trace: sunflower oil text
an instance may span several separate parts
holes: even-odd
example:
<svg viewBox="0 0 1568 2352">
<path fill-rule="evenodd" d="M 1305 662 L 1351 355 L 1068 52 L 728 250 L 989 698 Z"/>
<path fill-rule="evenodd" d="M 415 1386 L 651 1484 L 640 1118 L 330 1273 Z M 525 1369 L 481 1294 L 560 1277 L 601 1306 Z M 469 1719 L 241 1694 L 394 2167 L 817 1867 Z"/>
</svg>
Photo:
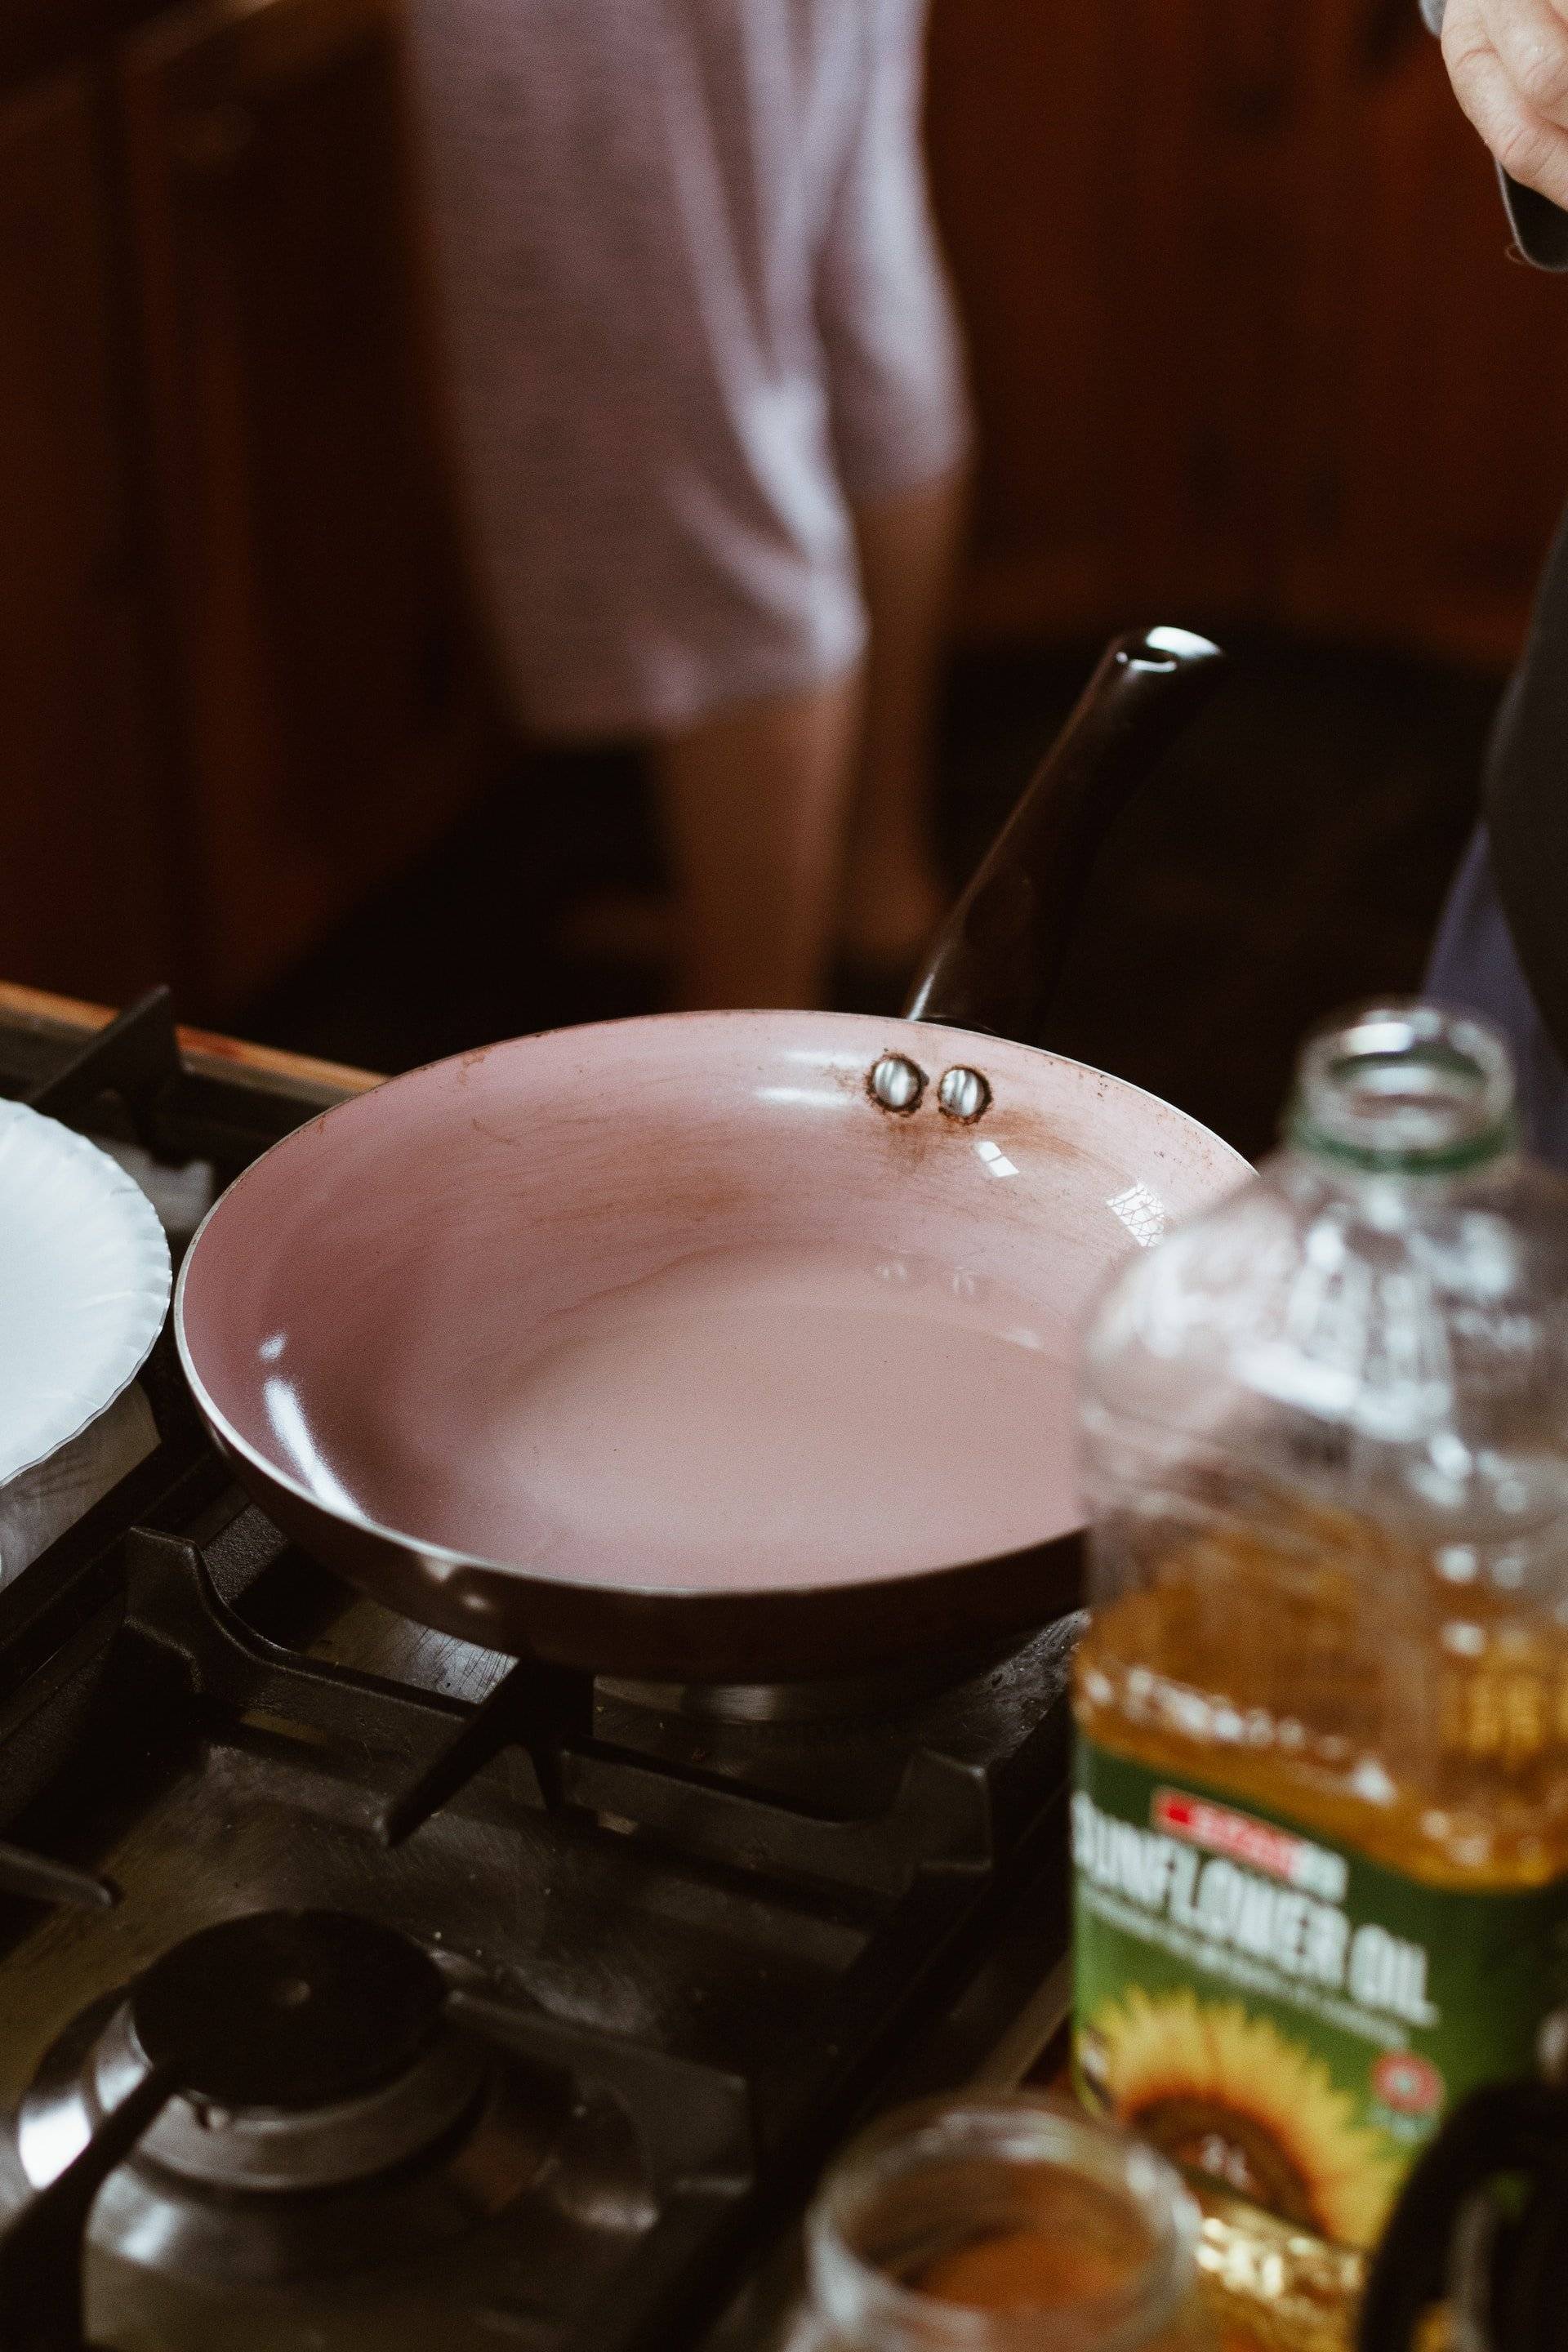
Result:
<svg viewBox="0 0 1568 2352">
<path fill-rule="evenodd" d="M 1208 1965 L 1243 1983 L 1257 1983 L 1255 1973 L 1226 1969 L 1224 1955 L 1234 1954 L 1274 1970 L 1288 1983 L 1318 1987 L 1336 1994 L 1346 1992 L 1365 2018 L 1370 2038 L 1382 2041 L 1381 2019 L 1431 2028 L 1441 2021 L 1427 1995 L 1429 1954 L 1372 1920 L 1356 1926 L 1342 1909 L 1244 1868 L 1222 1853 L 1205 1856 L 1197 1846 L 1100 1811 L 1086 1790 L 1079 1790 L 1072 1801 L 1073 1861 L 1079 1878 L 1079 1902 L 1111 1920 L 1142 1913 L 1209 1947 Z M 1324 1882 L 1343 1886 L 1349 1874 L 1343 1858 L 1218 1806 L 1196 1806 L 1173 1790 L 1159 1790 L 1152 1803 L 1156 1820 L 1178 1808 L 1242 1832 L 1256 1830 L 1299 1867 L 1298 1855 Z"/>
</svg>

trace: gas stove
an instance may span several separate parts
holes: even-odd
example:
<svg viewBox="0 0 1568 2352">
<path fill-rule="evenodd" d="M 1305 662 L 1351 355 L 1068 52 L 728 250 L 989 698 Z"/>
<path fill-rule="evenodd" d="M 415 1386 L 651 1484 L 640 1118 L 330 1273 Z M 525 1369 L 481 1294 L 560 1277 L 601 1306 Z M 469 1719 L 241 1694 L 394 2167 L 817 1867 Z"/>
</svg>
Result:
<svg viewBox="0 0 1568 2352">
<path fill-rule="evenodd" d="M 161 1437 L 156 1453 L 0 1594 L 0 2344 L 6 2352 L 306 2352 L 348 2347 L 733 2352 L 778 2341 L 792 2294 L 795 2223 L 819 2169 L 853 2127 L 898 2097 L 1022 2074 L 1056 2034 L 1066 2005 L 1066 1675 L 1072 1625 L 1050 1625 L 1008 1653 L 856 1684 L 707 1689 L 596 1681 L 502 1658 L 410 1624 L 352 1591 L 295 1549 L 236 1487 L 201 1433 L 165 1338 L 145 1377 Z M 354 1083 L 352 1075 L 244 1058 L 219 1041 L 182 1039 L 162 992 L 100 1032 L 46 1008 L 0 1009 L 0 1085 L 125 1150 L 155 1192 L 189 1196 L 193 1165 L 223 1181 Z"/>
</svg>

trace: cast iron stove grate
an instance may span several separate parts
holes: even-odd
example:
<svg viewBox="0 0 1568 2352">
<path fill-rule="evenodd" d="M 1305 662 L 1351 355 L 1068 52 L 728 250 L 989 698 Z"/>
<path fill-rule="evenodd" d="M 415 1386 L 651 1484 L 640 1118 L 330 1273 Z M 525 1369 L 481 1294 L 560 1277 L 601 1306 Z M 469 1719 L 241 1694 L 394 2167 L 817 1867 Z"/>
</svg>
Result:
<svg viewBox="0 0 1568 2352">
<path fill-rule="evenodd" d="M 209 1450 L 167 1358 L 150 1375 L 163 1443 L 150 1461 L 0 1596 L 0 2107 L 21 2118 L 0 2136 L 1 2338 L 11 2352 L 268 2346 L 625 2347 L 758 2343 L 783 2245 L 816 2168 L 861 2115 L 890 2097 L 1024 2064 L 1056 2022 L 1064 1942 L 1065 1629 L 1050 1629 L 952 1690 L 882 1692 L 876 1710 L 755 1720 L 690 1710 L 687 1697 L 517 1665 L 395 1619 L 328 1577 L 248 1506 Z M 391 2168 L 333 2156 L 353 2119 L 270 2122 L 266 2079 L 233 2074 L 234 2052 L 279 2020 L 244 1938 L 322 1934 L 352 1953 L 395 1948 L 477 2072 L 470 2102 L 426 2143 L 380 2117 L 369 2144 Z M 225 1178 L 322 1102 L 189 1068 L 158 998 L 72 1065 L 44 1107 L 172 1160 L 204 1155 Z M 366 1990 L 353 2095 L 413 2102 L 399 2072 L 405 2028 Z M 0 1030 L 0 1081 L 18 1091 L 50 1081 L 39 1038 Z M 216 2051 L 194 1991 L 205 1968 L 235 1975 Z M 309 1952 L 279 1997 L 318 1999 Z M 143 2011 L 163 2021 L 147 2049 L 135 2037 Z"/>
</svg>

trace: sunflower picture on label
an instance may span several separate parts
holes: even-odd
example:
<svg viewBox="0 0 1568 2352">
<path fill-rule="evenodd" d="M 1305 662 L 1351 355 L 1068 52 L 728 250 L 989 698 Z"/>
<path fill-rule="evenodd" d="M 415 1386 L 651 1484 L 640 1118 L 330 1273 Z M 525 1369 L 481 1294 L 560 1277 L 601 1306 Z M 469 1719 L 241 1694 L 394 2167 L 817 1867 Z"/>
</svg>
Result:
<svg viewBox="0 0 1568 2352">
<path fill-rule="evenodd" d="M 1301 2228 L 1343 2244 L 1364 2248 L 1374 2240 L 1398 2174 L 1376 2136 L 1357 2125 L 1353 2102 L 1335 2086 L 1326 2066 L 1263 2018 L 1251 2016 L 1236 2001 L 1203 2002 L 1187 1988 L 1152 1998 L 1134 1987 L 1079 2036 L 1079 2064 L 1084 2081 L 1100 2103 L 1177 2163 Z"/>
<path fill-rule="evenodd" d="M 1077 2079 L 1085 2102 L 1139 2132 L 1193 2176 L 1327 2241 L 1358 2250 L 1374 2243 L 1405 2169 L 1454 2100 L 1479 2082 L 1528 2068 L 1546 1985 L 1559 1979 L 1567 1900 L 1563 1887 L 1476 1894 L 1425 1885 L 1211 1787 L 1175 1787 L 1168 1775 L 1080 1738 L 1073 1810 Z"/>
</svg>

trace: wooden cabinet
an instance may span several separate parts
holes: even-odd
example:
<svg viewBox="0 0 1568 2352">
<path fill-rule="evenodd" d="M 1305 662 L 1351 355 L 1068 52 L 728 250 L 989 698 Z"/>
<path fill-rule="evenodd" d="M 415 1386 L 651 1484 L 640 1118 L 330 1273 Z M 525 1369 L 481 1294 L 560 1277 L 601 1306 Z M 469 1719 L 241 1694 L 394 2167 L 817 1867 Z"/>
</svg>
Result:
<svg viewBox="0 0 1568 2352">
<path fill-rule="evenodd" d="M 58 17 L 58 68 L 0 82 L 0 962 L 11 975 L 121 999 L 157 977 L 174 978 L 189 1008 L 211 1018 L 232 1009 L 434 835 L 489 772 L 489 749 L 423 348 L 418 257 L 401 118 L 398 25 L 394 0 L 205 0 L 176 9 L 120 0 Z"/>
<path fill-rule="evenodd" d="M 1386 0 L 1343 0 L 1330 13 L 1336 39 L 1321 63 L 1314 135 L 1300 177 L 1321 226 L 1299 322 L 1294 381 L 1304 395 L 1319 485 L 1291 547 L 1280 599 L 1288 617 L 1485 661 L 1509 662 L 1518 648 L 1544 546 L 1568 489 L 1568 282 L 1509 258 L 1506 221 L 1490 161 L 1454 102 L 1436 45 Z"/>
<path fill-rule="evenodd" d="M 1055 632 L 1122 616 L 1159 599 L 1178 567 L 1201 604 L 1248 596 L 1260 574 L 1271 520 L 1248 494 L 1251 453 L 1280 370 L 1284 310 L 1257 206 L 1234 203 L 1237 185 L 1279 178 L 1275 116 L 1290 75 L 1296 0 L 1111 0 L 1088 10 L 1057 0 L 935 0 L 930 68 L 931 153 L 939 205 L 969 331 L 975 394 L 983 432 L 970 617 L 979 626 Z"/>
<path fill-rule="evenodd" d="M 0 249 L 7 262 L 0 319 L 0 963 L 16 978 L 71 977 L 85 990 L 112 990 L 129 975 L 154 972 L 171 953 L 167 832 L 159 788 L 151 622 L 124 459 L 127 422 L 121 402 L 108 212 L 100 153 L 103 93 L 88 73 L 63 73 L 0 95 Z"/>
<path fill-rule="evenodd" d="M 13 0 L 0 11 L 0 961 L 13 975 L 118 998 L 165 973 L 209 1016 L 226 1013 L 433 835 L 491 768 L 428 382 L 399 88 L 398 0 Z M 1491 171 L 1406 0 L 932 0 L 930 121 L 937 194 L 969 323 L 984 446 L 966 618 L 974 632 L 1064 635 L 1162 615 L 1314 630 L 1501 662 L 1513 651 L 1568 467 L 1559 420 L 1568 389 L 1568 285 L 1510 265 Z"/>
<path fill-rule="evenodd" d="M 189 725 L 188 842 L 207 990 L 227 1003 L 261 981 L 437 829 L 471 788 L 479 728 L 415 300 L 414 236 L 404 166 L 397 41 L 382 0 L 266 0 L 246 8 L 206 1 L 153 25 L 126 48 L 123 68 L 130 203 L 174 632 Z"/>
<path fill-rule="evenodd" d="M 1510 264 L 1495 183 L 1410 0 L 1107 0 L 1092 10 L 1060 0 L 934 0 L 929 115 L 938 201 L 970 330 L 984 450 L 967 620 L 975 632 L 1062 633 L 1168 612 L 1295 626 L 1499 661 L 1514 650 L 1551 520 L 1568 488 L 1568 456 L 1558 421 L 1568 383 L 1568 286 Z"/>
</svg>

